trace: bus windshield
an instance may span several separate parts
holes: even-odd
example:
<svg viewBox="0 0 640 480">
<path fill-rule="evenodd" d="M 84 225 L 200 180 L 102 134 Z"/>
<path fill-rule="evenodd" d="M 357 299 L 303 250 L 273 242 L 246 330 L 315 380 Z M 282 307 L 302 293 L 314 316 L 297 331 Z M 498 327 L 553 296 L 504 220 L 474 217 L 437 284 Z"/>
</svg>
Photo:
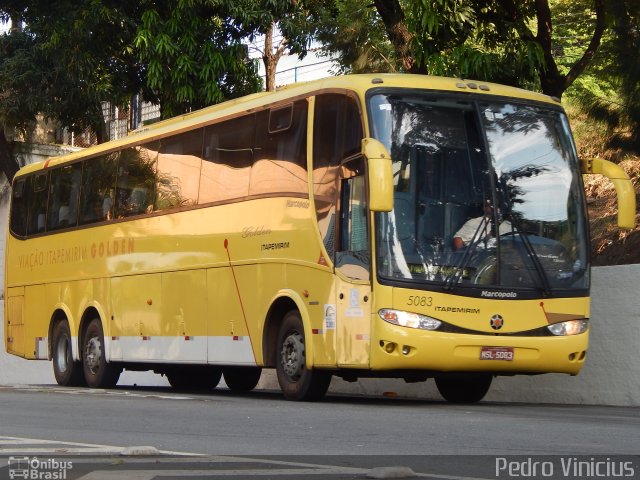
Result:
<svg viewBox="0 0 640 480">
<path fill-rule="evenodd" d="M 562 295 L 568 290 L 585 290 L 589 283 L 588 272 L 587 223 L 577 156 L 566 117 L 559 109 L 539 105 L 472 97 L 448 96 L 394 90 L 370 95 L 368 104 L 373 136 L 385 144 L 392 156 L 394 180 L 394 210 L 376 215 L 377 261 L 378 277 L 383 280 L 429 284 L 447 289 L 476 285 L 514 290 L 534 290 L 543 295 Z"/>
</svg>

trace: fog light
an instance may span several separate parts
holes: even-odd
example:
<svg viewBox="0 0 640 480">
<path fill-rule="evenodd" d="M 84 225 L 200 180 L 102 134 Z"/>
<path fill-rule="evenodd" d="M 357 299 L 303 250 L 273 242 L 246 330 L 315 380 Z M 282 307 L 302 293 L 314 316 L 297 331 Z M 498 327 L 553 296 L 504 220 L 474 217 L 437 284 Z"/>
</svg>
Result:
<svg viewBox="0 0 640 480">
<path fill-rule="evenodd" d="M 386 344 L 384 348 L 387 353 L 391 353 L 395 350 L 396 344 L 392 342 L 390 342 Z"/>
<path fill-rule="evenodd" d="M 403 356 L 404 355 L 408 355 L 410 352 L 411 348 L 409 346 L 405 345 L 404 345 L 402 349 Z"/>
</svg>

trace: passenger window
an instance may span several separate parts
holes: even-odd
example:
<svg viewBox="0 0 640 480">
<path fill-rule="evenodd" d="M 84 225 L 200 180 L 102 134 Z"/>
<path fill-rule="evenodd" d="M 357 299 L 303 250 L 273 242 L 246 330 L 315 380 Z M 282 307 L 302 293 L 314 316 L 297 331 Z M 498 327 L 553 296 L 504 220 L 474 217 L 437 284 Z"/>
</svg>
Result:
<svg viewBox="0 0 640 480">
<path fill-rule="evenodd" d="M 44 232 L 46 227 L 46 222 L 48 190 L 48 172 L 37 174 L 29 178 L 28 197 L 28 211 L 27 234 L 31 235 Z"/>
<path fill-rule="evenodd" d="M 289 104 L 284 106 L 275 107 L 268 110 L 268 133 L 271 134 L 282 132 L 291 128 L 293 121 L 293 110 L 294 112 L 293 104 Z M 262 125 L 259 121 L 257 125 Z"/>
<path fill-rule="evenodd" d="M 157 190 L 155 204 L 155 210 L 164 210 L 197 204 L 202 162 L 203 137 L 204 129 L 199 129 L 162 140 L 158 157 Z"/>
<path fill-rule="evenodd" d="M 253 162 L 253 148 L 255 136 L 255 115 L 248 115 L 219 123 L 206 127 L 204 143 L 204 161 L 202 165 L 198 203 L 203 204 L 243 198 L 249 195 L 250 168 Z"/>
<path fill-rule="evenodd" d="M 27 227 L 27 179 L 23 178 L 15 181 L 12 190 L 12 198 L 10 220 L 10 228 L 13 233 L 18 236 L 26 236 Z"/>
<path fill-rule="evenodd" d="M 84 170 L 82 187 L 80 217 L 79 222 L 82 224 L 111 220 L 114 215 L 115 192 L 117 161 L 117 154 L 113 153 L 106 155 L 89 159 L 84 162 Z"/>
<path fill-rule="evenodd" d="M 71 227 L 77 225 L 79 195 L 82 173 L 82 163 L 75 163 L 77 164 L 68 165 L 51 171 L 50 192 L 48 206 L 47 230 L 52 230 Z"/>
<path fill-rule="evenodd" d="M 126 149 L 119 152 L 116 186 L 115 211 L 116 218 L 120 218 L 152 212 L 154 202 L 156 182 L 156 169 L 158 153 L 158 141 L 152 143 Z"/>
<path fill-rule="evenodd" d="M 308 186 L 306 162 L 307 112 L 307 100 L 301 100 L 294 104 L 263 111 L 257 114 L 256 129 L 256 138 L 249 190 L 249 195 L 272 194 L 295 194 L 308 196 Z"/>
</svg>

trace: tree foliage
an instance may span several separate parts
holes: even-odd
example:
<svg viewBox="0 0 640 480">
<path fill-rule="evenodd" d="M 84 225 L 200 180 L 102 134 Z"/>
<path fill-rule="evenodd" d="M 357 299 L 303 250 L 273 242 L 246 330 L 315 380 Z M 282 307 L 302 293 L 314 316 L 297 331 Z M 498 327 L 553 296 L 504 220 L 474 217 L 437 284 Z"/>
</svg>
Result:
<svg viewBox="0 0 640 480">
<path fill-rule="evenodd" d="M 242 39 L 264 28 L 265 23 L 294 8 L 288 0 L 263 0 L 259 2 L 247 0 L 144 0 L 137 2 L 122 0 L 25 0 L 6 0 L 0 7 L 0 20 L 24 27 L 0 36 L 0 167 L 11 179 L 18 167 L 13 155 L 12 138 L 2 135 L 16 128 L 28 133 L 38 114 L 58 120 L 62 126 L 79 132 L 88 127 L 97 133 L 100 142 L 105 133 L 101 102 L 125 106 L 133 95 L 141 93 L 145 99 L 160 104 L 162 115 L 168 117 L 259 90 L 260 82 L 254 62 L 249 59 Z"/>
<path fill-rule="evenodd" d="M 135 26 L 131 19 L 136 12 L 133 8 L 109 7 L 99 0 L 59 1 L 33 0 L 29 2 L 19 2 L 25 7 L 15 14 L 15 19 L 25 24 L 23 29 L 0 37 L 0 43 L 8 48 L 3 50 L 0 58 L 2 90 L 8 93 L 20 104 L 22 114 L 18 118 L 15 111 L 0 108 L 3 119 L 5 125 L 25 126 L 24 121 L 30 121 L 39 113 L 59 120 L 63 125 L 77 129 L 92 128 L 99 133 L 103 122 L 100 102 L 106 100 L 118 104 L 126 104 L 132 91 L 140 91 L 142 84 L 139 67 L 129 47 Z M 10 80 L 23 77 L 27 77 L 20 81 Z"/>
<path fill-rule="evenodd" d="M 350 2 L 336 0 L 318 3 L 310 0 L 305 2 L 325 13 L 317 17 L 320 24 L 317 28 L 328 51 L 340 53 L 344 71 L 362 71 L 362 63 L 355 60 L 367 57 L 366 52 L 385 52 L 385 61 L 377 64 L 389 71 L 399 70 L 416 73 L 426 73 L 475 78 L 531 88 L 537 86 L 545 93 L 560 97 L 588 65 L 596 51 L 605 28 L 603 0 L 591 0 L 591 7 L 585 14 L 593 26 L 590 38 L 582 53 L 566 71 L 561 72 L 555 57 L 552 38 L 554 18 L 547 0 L 526 0 L 518 3 L 513 0 L 357 0 Z M 350 44 L 344 41 L 337 32 L 339 25 L 352 34 Z M 334 28 L 328 30 L 324 23 L 331 14 L 335 15 Z"/>
<path fill-rule="evenodd" d="M 322 0 L 302 0 L 297 7 L 297 15 L 281 19 L 280 24 L 283 31 L 291 41 L 293 52 L 304 55 L 305 49 L 310 47 L 315 42 L 325 55 L 336 59 L 339 66 L 337 73 L 395 72 L 401 70 L 402 66 L 394 51 L 386 33 L 384 23 L 369 1 L 357 0 L 336 0 L 327 2 Z"/>
<path fill-rule="evenodd" d="M 639 69 L 638 65 L 640 10 L 637 0 L 379 0 L 142 0 L 134 3 L 127 0 L 5 0 L 0 7 L 0 19 L 25 27 L 0 36 L 0 165 L 11 178 L 11 139 L 2 134 L 16 128 L 28 131 L 37 114 L 58 119 L 63 126 L 80 131 L 88 126 L 99 134 L 104 132 L 100 102 L 107 101 L 124 106 L 133 94 L 142 93 L 146 99 L 160 104 L 164 118 L 258 90 L 260 85 L 255 64 L 250 60 L 243 39 L 266 33 L 276 22 L 285 39 L 280 47 L 265 49 L 265 62 L 275 62 L 281 47 L 300 55 L 318 45 L 341 62 L 340 72 L 403 71 L 475 78 L 531 88 L 559 97 L 573 84 L 575 96 L 612 125 L 631 125 L 631 137 L 637 146 L 640 140 Z M 604 43 L 600 56 L 596 56 L 600 42 Z"/>
<path fill-rule="evenodd" d="M 168 117 L 218 102 L 257 91 L 260 85 L 255 64 L 249 60 L 247 46 L 241 42 L 251 31 L 244 23 L 251 25 L 255 11 L 244 12 L 240 8 L 245 2 L 222 2 L 211 0 L 185 0 L 155 1 L 141 2 L 142 13 L 133 44 L 141 64 L 145 67 L 146 85 L 153 95 L 151 99 L 160 104 L 162 116 Z"/>
<path fill-rule="evenodd" d="M 608 129 L 609 147 L 620 148 L 640 152 L 640 59 L 638 55 L 640 48 L 640 3 L 629 0 L 606 1 L 607 21 L 608 29 L 603 39 L 603 43 L 594 60 L 585 73 L 568 92 L 571 99 L 579 104 L 582 109 L 594 119 L 603 123 Z M 559 0 L 557 5 L 558 15 L 562 15 L 567 19 L 559 33 L 559 44 L 564 55 L 571 57 L 576 44 L 583 42 L 585 26 L 574 22 L 572 12 L 584 2 L 569 2 L 565 0 Z"/>
<path fill-rule="evenodd" d="M 0 8 L 0 16 L 5 21 L 10 18 L 14 27 L 11 32 L 0 36 L 0 122 L 3 129 L 0 140 L 0 166 L 10 180 L 18 167 L 13 151 L 13 137 L 4 135 L 17 129 L 27 136 L 38 115 L 55 119 L 73 131 L 80 131 L 90 127 L 101 140 L 105 132 L 100 101 L 110 101 L 116 104 L 126 104 L 131 93 L 142 89 L 142 79 L 138 64 L 129 48 L 136 25 L 130 20 L 135 14 L 135 6 L 108 5 L 100 0 L 62 1 L 31 0 L 26 2 L 10 1 Z"/>
</svg>

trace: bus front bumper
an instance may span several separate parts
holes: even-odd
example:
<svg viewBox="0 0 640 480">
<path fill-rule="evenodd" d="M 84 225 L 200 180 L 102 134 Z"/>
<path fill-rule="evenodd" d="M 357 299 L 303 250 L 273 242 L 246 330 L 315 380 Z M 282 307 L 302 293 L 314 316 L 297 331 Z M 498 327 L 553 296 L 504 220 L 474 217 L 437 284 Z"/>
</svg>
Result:
<svg viewBox="0 0 640 480">
<path fill-rule="evenodd" d="M 494 372 L 498 374 L 524 374 L 557 373 L 577 374 L 584 364 L 588 346 L 588 331 L 579 335 L 563 336 L 474 335 L 421 330 L 397 326 L 380 321 L 376 323 L 376 330 L 371 337 L 371 369 L 380 371 L 389 370 L 420 370 L 430 372 Z"/>
</svg>

